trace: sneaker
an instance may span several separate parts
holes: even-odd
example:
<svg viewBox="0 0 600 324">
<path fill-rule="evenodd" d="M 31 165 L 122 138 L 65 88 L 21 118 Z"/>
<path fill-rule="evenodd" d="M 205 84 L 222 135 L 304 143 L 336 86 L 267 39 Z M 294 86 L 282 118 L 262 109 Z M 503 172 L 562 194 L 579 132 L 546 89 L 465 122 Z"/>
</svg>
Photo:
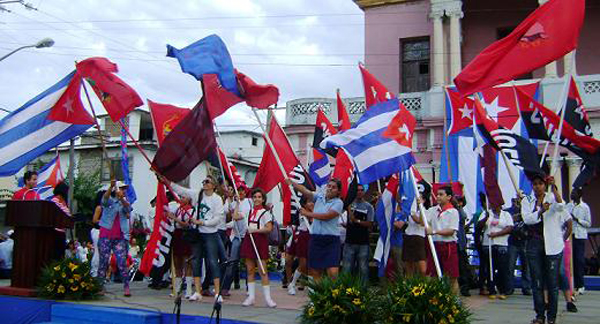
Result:
<svg viewBox="0 0 600 324">
<path fill-rule="evenodd" d="M 502 300 L 506 300 L 507 298 L 507 296 L 505 295 L 500 294 L 499 296 L 498 294 L 498 299 Z"/>
<path fill-rule="evenodd" d="M 125 287 L 124 290 L 124 297 L 131 297 L 130 289 L 129 287 Z"/>
<path fill-rule="evenodd" d="M 577 289 L 577 292 L 579 295 L 583 295 L 585 291 L 585 289 L 586 288 L 582 287 Z"/>
<path fill-rule="evenodd" d="M 287 289 L 288 288 L 288 284 L 287 283 L 283 283 L 282 286 L 283 289 Z"/>
<path fill-rule="evenodd" d="M 189 300 L 192 295 L 186 294 L 185 294 L 184 298 L 187 300 Z"/>
<path fill-rule="evenodd" d="M 461 295 L 466 297 L 470 297 L 471 295 L 468 289 L 461 289 Z"/>
<path fill-rule="evenodd" d="M 214 294 L 209 290 L 202 290 L 201 295 L 204 296 L 211 297 L 209 296 L 214 296 Z"/>
<path fill-rule="evenodd" d="M 221 295 L 225 297 L 227 297 L 231 296 L 231 293 L 230 295 L 229 290 L 225 290 L 225 289 L 221 291 Z"/>
<path fill-rule="evenodd" d="M 189 298 L 189 301 L 193 302 L 196 301 L 201 301 L 202 299 L 202 295 L 201 295 L 196 292 Z"/>
<path fill-rule="evenodd" d="M 487 297 L 491 300 L 494 300 L 498 297 L 494 294 L 491 294 Z"/>
<path fill-rule="evenodd" d="M 290 287 L 288 289 L 288 294 L 291 295 L 296 295 L 296 291 L 295 287 L 290 285 Z"/>
<path fill-rule="evenodd" d="M 482 296 L 489 295 L 489 293 L 487 289 L 480 289 L 479 295 L 484 295 Z"/>
<path fill-rule="evenodd" d="M 306 288 L 304 286 L 298 286 L 298 290 L 302 291 Z"/>
<path fill-rule="evenodd" d="M 234 283 L 234 288 L 235 290 L 239 290 L 241 288 L 239 282 L 238 283 Z"/>
<path fill-rule="evenodd" d="M 574 313 L 578 312 L 578 310 L 576 306 L 573 302 L 569 302 L 566 304 L 566 308 L 568 312 L 572 312 Z"/>
<path fill-rule="evenodd" d="M 216 295 L 218 296 L 214 296 L 216 297 L 214 298 L 217 303 L 221 303 L 223 302 L 223 298 L 222 295 Z"/>
</svg>

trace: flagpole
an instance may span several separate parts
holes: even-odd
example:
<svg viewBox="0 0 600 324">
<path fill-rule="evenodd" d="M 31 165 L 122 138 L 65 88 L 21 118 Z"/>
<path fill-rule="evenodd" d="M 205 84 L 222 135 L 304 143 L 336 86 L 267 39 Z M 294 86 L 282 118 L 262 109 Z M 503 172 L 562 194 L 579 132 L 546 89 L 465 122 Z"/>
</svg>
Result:
<svg viewBox="0 0 600 324">
<path fill-rule="evenodd" d="M 492 282 L 493 284 L 494 280 L 494 276 L 493 272 L 494 272 L 493 268 L 492 249 L 493 238 L 489 237 L 488 247 L 489 259 L 489 265 L 490 279 Z M 489 209 L 487 210 L 488 216 L 488 221 L 491 219 L 489 218 L 493 216 L 492 215 Z M 488 197 L 488 201 L 489 203 L 489 199 Z"/>
<path fill-rule="evenodd" d="M 114 171 L 110 162 L 110 158 L 109 158 L 103 135 L 102 134 L 100 126 L 98 122 L 96 113 L 92 103 L 86 86 L 85 81 L 82 80 L 81 84 L 82 82 L 83 87 L 88 103 L 89 104 L 93 114 L 94 120 L 95 125 L 96 125 L 99 136 L 101 143 L 102 150 L 106 159 L 106 161 L 110 174 L 110 175 L 111 180 L 114 176 Z"/>
<path fill-rule="evenodd" d="M 447 168 L 449 179 L 449 183 L 452 184 L 453 180 L 451 161 L 449 154 L 449 139 L 448 132 L 449 132 L 447 123 L 448 115 L 446 107 L 444 107 L 444 118 L 443 120 L 444 122 L 443 137 L 445 141 L 445 146 L 444 144 L 445 149 L 447 164 Z M 446 87 L 444 93 L 445 97 L 446 96 L 448 91 Z"/>
<path fill-rule="evenodd" d="M 439 262 L 433 239 L 431 235 L 426 235 L 428 240 L 434 263 L 438 277 L 442 278 L 442 273 Z M 417 199 L 420 214 L 424 224 L 425 229 L 426 231 L 429 227 L 428 221 L 426 217 L 424 208 L 421 202 Z M 418 186 L 416 182 L 416 178 L 413 170 L 411 166 L 410 173 L 412 182 L 417 198 L 419 197 L 419 193 Z"/>
<path fill-rule="evenodd" d="M 566 110 L 565 106 L 568 96 L 568 91 L 570 86 L 570 82 L 572 75 L 570 74 L 567 76 L 565 76 L 565 82 L 555 110 L 554 111 L 558 111 L 562 105 L 561 115 L 559 125 L 558 132 L 556 136 L 554 152 L 551 170 L 550 175 L 554 175 L 555 162 L 558 156 L 558 143 L 559 143 L 562 131 L 562 127 L 564 119 L 564 114 Z M 544 154 L 541 159 L 540 168 L 544 163 L 546 158 L 546 154 L 550 141 L 547 141 L 544 150 Z"/>
<path fill-rule="evenodd" d="M 265 139 L 273 154 L 280 170 L 283 175 L 285 180 L 288 180 L 289 178 L 281 161 L 279 155 L 274 146 L 269 135 L 264 126 L 255 108 L 251 108 L 264 134 Z M 300 215 L 300 219 L 305 221 L 308 229 L 309 233 L 312 233 L 312 227 L 306 218 L 307 217 Z M 289 188 L 293 194 L 293 187 L 290 183 Z M 284 135 L 289 145 L 289 140 L 284 131 Z M 275 118 L 275 121 L 278 122 L 274 114 L 272 114 L 271 118 Z"/>
<path fill-rule="evenodd" d="M 262 274 L 266 275 L 267 273 L 264 268 L 252 234 L 248 230 L 248 234 L 254 251 L 257 257 L 258 264 Z M 239 194 L 231 168 L 229 167 L 229 163 L 226 156 L 224 150 L 223 153 L 224 158 L 227 165 L 228 173 L 227 173 L 231 180 L 235 195 L 239 198 Z M 222 147 L 220 140 L 221 136 L 220 132 L 216 124 L 213 124 L 217 132 L 217 136 L 218 148 Z M 222 174 L 225 176 L 224 168 L 221 161 L 220 157 L 218 159 Z M 231 221 L 233 221 L 233 225 L 236 229 L 238 233 L 241 233 L 238 228 L 236 219 Z M 236 211 L 239 211 L 239 205 L 240 203 L 238 199 Z M 219 154 L 220 155 L 220 152 L 216 152 Z"/>
</svg>

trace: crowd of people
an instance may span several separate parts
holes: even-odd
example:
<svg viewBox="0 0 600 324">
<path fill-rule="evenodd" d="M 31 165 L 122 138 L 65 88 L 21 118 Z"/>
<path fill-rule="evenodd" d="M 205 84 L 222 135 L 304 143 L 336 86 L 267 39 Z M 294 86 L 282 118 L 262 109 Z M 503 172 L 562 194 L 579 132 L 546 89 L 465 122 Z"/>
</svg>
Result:
<svg viewBox="0 0 600 324">
<path fill-rule="evenodd" d="M 517 261 L 520 265 L 522 295 L 533 295 L 535 318 L 532 323 L 554 323 L 557 315 L 559 290 L 563 291 L 568 311 L 577 311 L 566 273 L 563 250 L 572 243 L 574 291 L 575 295 L 584 293 L 585 242 L 591 222 L 590 208 L 582 200 L 582 191 L 579 187 L 572 190 L 570 202 L 566 205 L 551 177 L 536 176 L 532 179 L 533 191 L 531 195 L 514 197 L 509 208 L 480 195 L 482 208 L 475 215 L 467 215 L 464 208 L 467 203 L 464 197 L 456 196 L 450 186 L 441 187 L 434 194 L 434 202 L 420 194 L 410 213 L 402 211 L 399 203 L 391 222 L 390 255 L 386 273 L 387 277 L 422 275 L 438 276 L 438 268 L 449 279 L 455 292 L 468 298 L 472 289 L 479 289 L 479 294 L 502 301 L 515 292 L 515 276 Z M 256 272 L 260 277 L 263 297 L 268 308 L 277 306 L 271 295 L 268 265 L 270 246 L 280 242 L 274 239 L 280 230 L 265 192 L 258 188 L 251 190 L 242 185 L 236 188 L 218 183 L 214 177 L 208 176 L 202 181 L 202 190 L 191 190 L 158 176 L 159 181 L 163 182 L 178 198 L 171 194 L 165 211 L 175 228 L 171 246 L 173 255 L 172 279 L 173 295 L 177 295 L 185 285 L 185 299 L 197 302 L 205 296 L 212 296 L 220 301 L 230 296 L 232 290 L 240 289 L 240 261 L 245 264 L 247 296 L 243 302 L 244 307 L 254 305 L 256 298 Z M 323 190 L 315 192 L 288 179 L 286 183 L 302 194 L 300 217 L 296 224 L 287 227 L 287 238 L 278 244 L 285 249 L 283 286 L 291 296 L 304 287 L 304 279 L 317 281 L 324 276 L 337 277 L 339 270 L 359 276 L 365 284 L 369 284 L 369 263 L 372 259 L 371 234 L 374 229 L 378 193 L 371 198 L 362 185 L 358 185 L 355 200 L 345 208 L 341 198 L 342 184 L 338 179 L 331 179 Z M 132 209 L 124 193 L 127 185 L 113 180 L 107 190 L 99 192 L 93 222 L 97 225 L 91 234 L 92 240 L 84 246 L 69 241 L 66 251 L 67 256 L 90 260 L 94 274 L 103 280 L 107 277 L 111 256 L 124 286 L 124 296 L 132 296 L 129 290 L 131 259 L 141 257 L 139 248 L 130 238 L 130 217 Z M 15 193 L 14 199 L 39 199 L 31 188 L 35 187 L 36 172 L 26 172 L 25 187 Z M 59 183 L 52 200 L 68 214 L 65 185 Z M 5 268 L 10 261 L 5 252 L 6 241 L 0 244 L 0 274 L 6 276 Z M 479 261 L 478 270 L 474 268 L 469 248 L 474 247 Z M 56 229 L 58 239 L 64 252 L 64 229 Z M 153 289 L 162 287 L 161 281 L 153 281 L 150 285 Z M 419 213 L 418 203 L 426 208 L 423 214 Z"/>
</svg>

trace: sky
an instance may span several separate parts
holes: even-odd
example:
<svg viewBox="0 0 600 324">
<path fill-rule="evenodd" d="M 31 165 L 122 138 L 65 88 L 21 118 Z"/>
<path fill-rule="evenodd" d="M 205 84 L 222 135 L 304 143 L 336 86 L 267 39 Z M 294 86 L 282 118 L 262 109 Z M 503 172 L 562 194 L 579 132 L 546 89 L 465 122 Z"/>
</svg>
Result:
<svg viewBox="0 0 600 324">
<path fill-rule="evenodd" d="M 299 0 L 201 0 L 157 1 L 119 0 L 29 0 L 35 10 L 28 9 L 18 3 L 4 5 L 10 12 L 0 10 L 0 56 L 20 46 L 33 44 L 48 36 L 56 42 L 52 48 L 22 50 L 0 62 L 0 108 L 14 110 L 61 79 L 74 69 L 74 62 L 95 56 L 106 57 L 118 65 L 120 77 L 134 88 L 143 99 L 191 108 L 201 96 L 199 84 L 192 76 L 182 73 L 176 59 L 166 57 L 166 44 L 181 48 L 211 34 L 218 34 L 227 45 L 235 67 L 260 83 L 273 83 L 280 89 L 280 108 L 289 100 L 310 97 L 334 97 L 336 89 L 340 89 L 343 97 L 362 96 L 362 83 L 357 65 L 364 57 L 364 14 L 352 0 L 303 1 Z M 248 108 L 240 104 L 216 120 L 222 130 L 256 124 Z M 0 118 L 7 114 L 0 111 Z"/>
</svg>

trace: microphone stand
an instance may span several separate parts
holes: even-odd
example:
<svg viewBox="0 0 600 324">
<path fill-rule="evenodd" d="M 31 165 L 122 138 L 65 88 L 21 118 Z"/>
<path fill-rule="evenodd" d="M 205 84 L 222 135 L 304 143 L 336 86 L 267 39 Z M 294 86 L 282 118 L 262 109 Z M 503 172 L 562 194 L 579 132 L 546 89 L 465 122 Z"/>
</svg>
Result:
<svg viewBox="0 0 600 324">
<path fill-rule="evenodd" d="M 213 316 L 215 319 L 215 323 L 220 324 L 220 319 L 222 307 L 222 286 L 215 298 L 214 305 L 213 303 L 213 308 L 209 322 L 209 324 L 212 323 Z M 222 269 L 226 269 L 229 265 L 230 264 L 234 262 L 233 260 L 227 260 L 229 261 L 220 262 L 219 267 L 220 268 L 222 273 L 223 273 Z M 226 277 L 227 275 L 225 271 L 225 275 L 223 277 L 223 282 L 225 282 L 227 278 Z M 215 313 L 216 313 L 216 317 L 215 318 Z"/>
<path fill-rule="evenodd" d="M 180 318 L 181 308 L 182 302 L 183 292 L 185 288 L 185 281 L 183 276 L 181 282 L 181 283 L 175 299 L 174 302 L 174 306 L 173 313 L 176 314 L 176 324 L 180 324 Z M 190 262 L 195 258 L 192 256 L 186 260 L 184 267 L 184 274 L 188 267 Z"/>
</svg>

